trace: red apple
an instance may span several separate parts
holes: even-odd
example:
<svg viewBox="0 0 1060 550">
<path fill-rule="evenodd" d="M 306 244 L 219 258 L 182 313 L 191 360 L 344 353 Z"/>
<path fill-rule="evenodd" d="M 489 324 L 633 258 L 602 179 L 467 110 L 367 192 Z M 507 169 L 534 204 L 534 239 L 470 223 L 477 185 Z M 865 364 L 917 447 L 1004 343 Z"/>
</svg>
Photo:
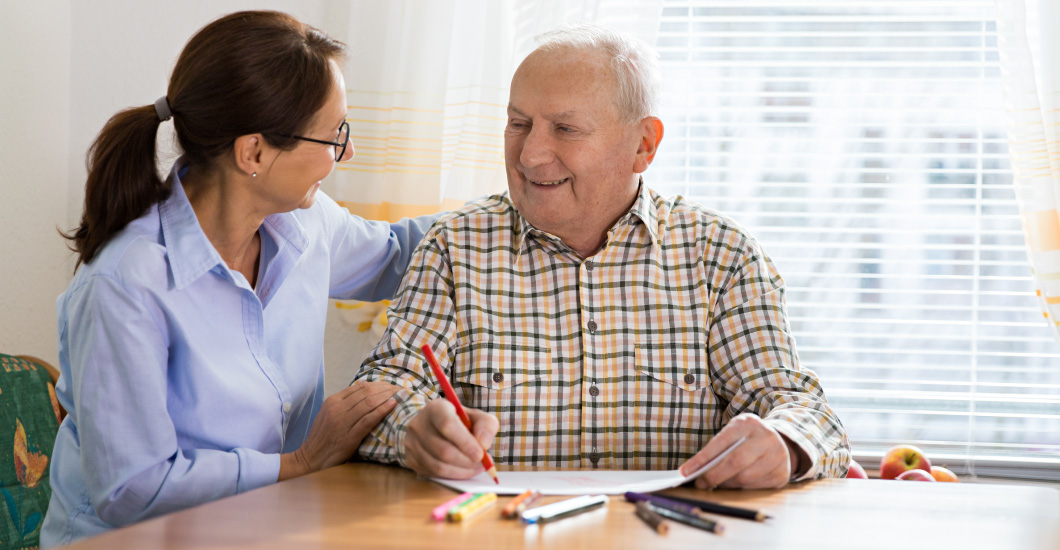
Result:
<svg viewBox="0 0 1060 550">
<path fill-rule="evenodd" d="M 939 482 L 959 482 L 958 477 L 951 471 L 944 467 L 934 466 L 930 470 L 932 477 Z"/>
<path fill-rule="evenodd" d="M 898 445 L 890 449 L 881 459 L 880 472 L 881 479 L 894 479 L 904 472 L 915 469 L 919 469 L 930 473 L 931 466 L 930 462 L 924 453 L 917 447 L 910 445 Z"/>
<path fill-rule="evenodd" d="M 936 482 L 935 478 L 927 471 L 920 469 L 911 469 L 913 470 L 908 470 L 902 473 L 896 478 L 897 480 L 920 481 Z"/>
<path fill-rule="evenodd" d="M 864 469 L 860 464 L 853 460 L 851 460 L 848 472 L 845 478 L 865 479 L 869 479 Z"/>
</svg>

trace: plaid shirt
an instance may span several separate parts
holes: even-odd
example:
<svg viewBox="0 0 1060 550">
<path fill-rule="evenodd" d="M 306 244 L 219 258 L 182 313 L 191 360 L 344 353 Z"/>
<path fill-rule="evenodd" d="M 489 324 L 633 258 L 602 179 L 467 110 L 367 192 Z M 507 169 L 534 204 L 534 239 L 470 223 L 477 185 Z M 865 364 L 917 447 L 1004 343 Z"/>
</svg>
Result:
<svg viewBox="0 0 1060 550">
<path fill-rule="evenodd" d="M 501 426 L 490 452 L 497 463 L 519 467 L 629 469 L 674 469 L 697 452 L 736 414 L 754 412 L 806 451 L 812 465 L 799 479 L 844 475 L 850 456 L 845 430 L 827 403 L 815 373 L 800 367 L 786 317 L 783 281 L 756 241 L 729 219 L 680 198 L 668 200 L 642 186 L 633 207 L 608 233 L 604 248 L 585 260 L 556 237 L 532 227 L 515 209 L 506 193 L 482 199 L 440 219 L 419 244 L 397 299 L 390 305 L 385 336 L 361 367 L 357 378 L 386 381 L 407 388 L 396 396 L 400 404 L 365 440 L 359 451 L 364 458 L 404 464 L 404 439 L 409 421 L 429 400 L 443 397 L 418 348 L 430 344 L 465 406 L 488 411 L 498 417 Z"/>
</svg>

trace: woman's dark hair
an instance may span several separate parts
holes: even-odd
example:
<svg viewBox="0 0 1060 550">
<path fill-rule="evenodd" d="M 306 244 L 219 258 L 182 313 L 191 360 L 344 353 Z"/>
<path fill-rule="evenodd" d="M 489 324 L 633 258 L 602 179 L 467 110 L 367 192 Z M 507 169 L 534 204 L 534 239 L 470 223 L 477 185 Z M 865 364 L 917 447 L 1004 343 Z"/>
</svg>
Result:
<svg viewBox="0 0 1060 550">
<path fill-rule="evenodd" d="M 316 112 L 324 106 L 334 83 L 330 61 L 343 62 L 346 45 L 284 13 L 271 11 L 249 11 L 230 14 L 205 26 L 191 38 L 180 55 L 170 79 L 167 96 L 179 145 L 189 166 L 210 170 L 214 162 L 231 148 L 237 137 L 260 132 L 271 146 L 286 150 L 294 147 L 299 141 L 285 136 L 301 135 L 310 125 Z M 170 194 L 170 189 L 157 172 L 155 142 L 160 121 L 153 104 L 120 111 L 107 122 L 88 151 L 85 204 L 79 228 L 63 236 L 71 241 L 71 249 L 79 255 L 77 265 L 90 263 L 104 245 L 128 224 Z"/>
</svg>

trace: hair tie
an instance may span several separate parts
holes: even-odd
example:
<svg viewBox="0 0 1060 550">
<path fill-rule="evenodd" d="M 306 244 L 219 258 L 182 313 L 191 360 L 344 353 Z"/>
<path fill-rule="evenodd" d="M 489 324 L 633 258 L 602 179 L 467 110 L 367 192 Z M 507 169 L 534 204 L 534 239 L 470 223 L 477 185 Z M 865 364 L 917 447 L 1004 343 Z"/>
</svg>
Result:
<svg viewBox="0 0 1060 550">
<path fill-rule="evenodd" d="M 173 116 L 169 106 L 168 101 L 166 96 L 162 96 L 153 104 L 159 121 L 163 122 L 168 120 Z"/>
</svg>

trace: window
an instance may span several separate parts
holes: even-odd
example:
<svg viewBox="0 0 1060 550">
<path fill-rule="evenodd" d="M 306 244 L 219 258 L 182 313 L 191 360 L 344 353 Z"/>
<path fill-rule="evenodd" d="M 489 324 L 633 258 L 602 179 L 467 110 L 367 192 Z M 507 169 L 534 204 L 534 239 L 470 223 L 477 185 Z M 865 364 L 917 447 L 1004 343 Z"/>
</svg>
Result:
<svg viewBox="0 0 1060 550">
<path fill-rule="evenodd" d="M 657 41 L 663 69 L 665 141 L 646 179 L 663 194 L 682 194 L 736 219 L 761 241 L 787 282 L 789 313 L 803 365 L 816 371 L 848 430 L 855 457 L 871 466 L 890 445 L 909 442 L 922 447 L 935 462 L 968 473 L 1057 479 L 1060 475 L 1060 346 L 1053 340 L 1035 300 L 1009 169 L 993 0 L 665 1 Z"/>
</svg>

